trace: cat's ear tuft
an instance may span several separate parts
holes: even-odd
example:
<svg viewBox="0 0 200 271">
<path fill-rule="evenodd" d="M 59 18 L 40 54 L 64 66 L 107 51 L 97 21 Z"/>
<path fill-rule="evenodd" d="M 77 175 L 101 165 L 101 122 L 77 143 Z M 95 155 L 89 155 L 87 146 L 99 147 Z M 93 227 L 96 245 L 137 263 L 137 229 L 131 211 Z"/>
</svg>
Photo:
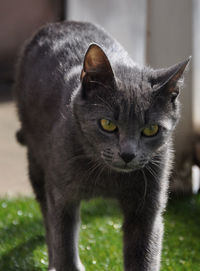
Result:
<svg viewBox="0 0 200 271">
<path fill-rule="evenodd" d="M 99 45 L 95 44 L 91 44 L 88 49 L 85 55 L 83 66 L 83 69 L 81 75 L 81 81 L 83 81 L 83 80 L 86 75 L 93 77 L 98 77 L 106 79 L 106 78 L 110 77 L 114 77 L 112 69 L 109 61 L 106 55 Z"/>
<path fill-rule="evenodd" d="M 158 92 L 160 92 L 171 95 L 172 101 L 178 96 L 180 87 L 183 83 L 183 75 L 186 68 L 191 59 L 191 57 L 190 57 L 184 61 L 170 67 L 166 69 L 163 69 L 156 71 L 156 77 L 152 80 L 154 80 L 153 85 L 156 85 L 157 89 L 158 87 Z"/>
</svg>

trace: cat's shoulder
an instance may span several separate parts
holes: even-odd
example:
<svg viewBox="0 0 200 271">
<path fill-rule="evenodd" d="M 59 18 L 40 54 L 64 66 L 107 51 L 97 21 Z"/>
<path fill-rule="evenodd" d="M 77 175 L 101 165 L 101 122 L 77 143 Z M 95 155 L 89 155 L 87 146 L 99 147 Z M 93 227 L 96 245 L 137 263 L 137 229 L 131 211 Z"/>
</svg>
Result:
<svg viewBox="0 0 200 271">
<path fill-rule="evenodd" d="M 72 43 L 77 40 L 81 40 L 82 38 L 82 43 L 84 43 L 84 38 L 89 40 L 89 36 L 93 42 L 98 39 L 98 37 L 109 36 L 105 31 L 104 29 L 97 25 L 89 22 L 66 21 L 63 22 L 53 23 L 49 23 L 43 26 L 35 33 L 32 36 L 25 44 L 26 52 L 27 53 L 32 49 L 35 47 L 40 48 L 46 47 L 46 49 L 50 48 L 56 45 L 59 46 L 59 42 L 64 41 L 62 42 Z"/>
</svg>

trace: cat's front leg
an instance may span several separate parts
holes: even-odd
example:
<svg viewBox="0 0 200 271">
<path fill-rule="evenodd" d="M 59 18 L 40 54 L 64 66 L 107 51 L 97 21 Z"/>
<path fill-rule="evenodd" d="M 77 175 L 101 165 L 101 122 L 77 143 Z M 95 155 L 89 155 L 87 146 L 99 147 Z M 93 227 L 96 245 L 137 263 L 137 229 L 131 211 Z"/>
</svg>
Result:
<svg viewBox="0 0 200 271">
<path fill-rule="evenodd" d="M 123 227 L 124 235 L 123 237 L 124 241 L 124 267 L 125 271 L 160 271 L 160 257 L 162 244 L 163 228 L 162 219 L 160 215 L 150 216 L 146 214 L 138 214 L 137 216 L 133 213 L 125 213 L 124 218 L 124 223 Z"/>
<path fill-rule="evenodd" d="M 49 270 L 58 271 L 84 271 L 85 269 L 80 260 L 78 252 L 78 244 L 79 220 L 79 203 L 75 202 L 69 202 L 63 199 L 51 191 L 52 192 L 47 192 L 48 221 L 50 238 L 50 249 L 52 253 L 51 257 L 53 258 L 48 261 L 52 264 L 49 266 Z"/>
</svg>

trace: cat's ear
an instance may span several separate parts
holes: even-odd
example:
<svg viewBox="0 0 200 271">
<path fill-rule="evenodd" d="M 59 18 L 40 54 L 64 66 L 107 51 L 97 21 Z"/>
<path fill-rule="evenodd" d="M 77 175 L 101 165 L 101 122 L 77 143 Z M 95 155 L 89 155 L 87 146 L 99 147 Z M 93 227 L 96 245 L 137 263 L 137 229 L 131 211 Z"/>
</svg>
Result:
<svg viewBox="0 0 200 271">
<path fill-rule="evenodd" d="M 89 82 L 95 81 L 104 83 L 109 82 L 111 83 L 114 79 L 114 75 L 109 61 L 106 55 L 99 45 L 95 44 L 91 44 L 88 49 L 85 55 L 84 59 L 83 68 L 81 74 L 81 81 L 86 83 Z"/>
<path fill-rule="evenodd" d="M 190 57 L 184 61 L 170 67 L 166 69 L 157 70 L 156 72 L 156 76 L 152 79 L 151 84 L 157 88 L 156 92 L 160 95 L 166 95 L 171 98 L 173 102 L 177 96 L 178 96 L 180 87 L 183 83 L 183 74 L 187 66 L 190 61 L 191 57 Z"/>
</svg>

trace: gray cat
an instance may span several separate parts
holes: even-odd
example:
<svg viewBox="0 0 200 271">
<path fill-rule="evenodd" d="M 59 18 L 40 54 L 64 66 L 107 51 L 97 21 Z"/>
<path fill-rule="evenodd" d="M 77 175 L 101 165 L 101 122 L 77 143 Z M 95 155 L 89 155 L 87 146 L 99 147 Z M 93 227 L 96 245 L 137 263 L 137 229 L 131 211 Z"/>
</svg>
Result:
<svg viewBox="0 0 200 271">
<path fill-rule="evenodd" d="M 171 137 L 179 116 L 179 104 L 177 98 L 180 87 L 180 80 L 190 59 L 166 69 L 154 70 L 146 67 L 141 69 L 131 59 L 121 45 L 101 28 L 89 23 L 66 22 L 46 25 L 27 43 L 19 62 L 16 78 L 15 92 L 18 111 L 21 123 L 21 129 L 17 134 L 18 140 L 23 144 L 27 145 L 30 179 L 35 193 L 43 214 L 46 231 L 49 259 L 49 270 L 64 271 L 81 271 L 85 270 L 79 259 L 78 250 L 79 208 L 81 200 L 99 197 L 115 198 L 119 201 L 124 217 L 123 229 L 124 249 L 124 271 L 158 271 L 160 267 L 160 258 L 163 232 L 162 213 L 166 205 L 169 175 L 173 158 Z"/>
</svg>

